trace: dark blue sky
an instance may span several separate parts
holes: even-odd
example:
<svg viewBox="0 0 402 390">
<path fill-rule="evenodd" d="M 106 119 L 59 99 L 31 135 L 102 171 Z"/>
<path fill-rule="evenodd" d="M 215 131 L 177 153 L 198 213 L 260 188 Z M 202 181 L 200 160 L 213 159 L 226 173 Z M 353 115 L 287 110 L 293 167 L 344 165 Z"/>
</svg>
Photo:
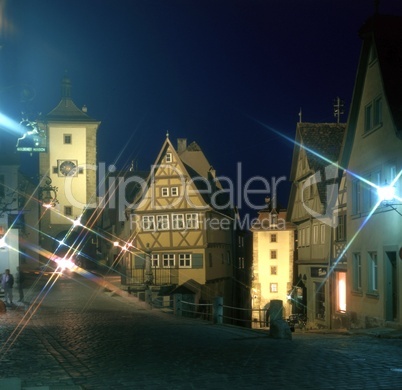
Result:
<svg viewBox="0 0 402 390">
<path fill-rule="evenodd" d="M 257 175 L 267 177 L 289 176 L 293 145 L 260 126 L 252 117 L 293 138 L 301 106 L 304 122 L 334 122 L 332 102 L 337 95 L 350 104 L 361 43 L 356 31 L 374 11 L 374 0 L 132 0 L 126 1 L 60 0 L 8 0 L 5 4 L 1 26 L 1 41 L 0 110 L 18 120 L 21 111 L 29 112 L 33 116 L 40 112 L 47 113 L 57 105 L 60 99 L 60 82 L 66 69 L 73 84 L 73 99 L 79 107 L 87 105 L 89 115 L 102 122 L 98 135 L 98 160 L 115 164 L 120 168 L 129 166 L 132 159 L 138 160 L 138 168 L 146 169 L 153 163 L 168 131 L 173 142 L 180 137 L 197 142 L 219 174 L 235 178 L 237 162 L 242 162 L 244 180 Z M 380 13 L 402 14 L 402 0 L 380 0 Z M 278 197 L 286 204 L 288 194 L 285 185 Z M 26 90 L 27 101 L 21 101 L 21 90 Z"/>
</svg>

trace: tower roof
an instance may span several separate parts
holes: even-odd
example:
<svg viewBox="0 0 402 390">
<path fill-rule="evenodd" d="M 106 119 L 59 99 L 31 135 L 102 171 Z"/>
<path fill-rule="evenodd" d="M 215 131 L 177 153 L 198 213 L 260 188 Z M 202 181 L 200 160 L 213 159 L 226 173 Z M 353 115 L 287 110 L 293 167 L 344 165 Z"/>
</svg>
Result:
<svg viewBox="0 0 402 390">
<path fill-rule="evenodd" d="M 61 83 L 61 100 L 57 106 L 51 111 L 46 115 L 46 121 L 66 121 L 89 122 L 99 122 L 89 116 L 86 112 L 78 108 L 73 101 L 71 97 L 71 83 L 70 79 L 66 76 L 64 76 Z"/>
</svg>

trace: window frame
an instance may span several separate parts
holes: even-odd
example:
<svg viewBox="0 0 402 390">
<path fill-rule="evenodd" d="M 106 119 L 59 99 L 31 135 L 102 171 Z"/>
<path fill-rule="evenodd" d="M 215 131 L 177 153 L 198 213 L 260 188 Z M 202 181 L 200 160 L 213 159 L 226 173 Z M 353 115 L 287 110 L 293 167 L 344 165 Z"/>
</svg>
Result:
<svg viewBox="0 0 402 390">
<path fill-rule="evenodd" d="M 175 266 L 175 254 L 169 253 L 164 253 L 162 257 L 162 262 L 163 268 L 174 268 Z"/>
<path fill-rule="evenodd" d="M 175 230 L 184 230 L 186 226 L 185 223 L 184 214 L 178 214 L 174 213 L 176 214 L 172 214 L 172 229 Z M 181 222 L 181 226 L 179 226 L 180 224 Z"/>
<path fill-rule="evenodd" d="M 160 214 L 156 216 L 156 226 L 158 231 L 164 231 L 169 230 L 169 216 L 166 214 Z"/>
<path fill-rule="evenodd" d="M 155 231 L 155 216 L 151 215 L 145 215 L 143 216 L 142 217 L 142 230 L 145 231 Z"/>
<path fill-rule="evenodd" d="M 179 268 L 192 268 L 192 254 L 190 253 L 180 253 L 179 256 Z"/>
</svg>

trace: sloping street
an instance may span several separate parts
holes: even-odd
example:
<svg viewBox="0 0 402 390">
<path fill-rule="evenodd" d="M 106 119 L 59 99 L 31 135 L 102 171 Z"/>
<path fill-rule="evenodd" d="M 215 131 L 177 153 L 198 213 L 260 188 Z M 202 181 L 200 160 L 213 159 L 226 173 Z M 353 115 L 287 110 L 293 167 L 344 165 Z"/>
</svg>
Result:
<svg viewBox="0 0 402 390">
<path fill-rule="evenodd" d="M 72 275 L 60 277 L 50 289 L 49 277 L 33 285 L 25 294 L 33 305 L 19 306 L 1 315 L 0 388 L 5 389 L 8 383 L 21 383 L 20 388 L 82 389 L 304 389 L 396 389 L 402 386 L 402 340 L 376 338 L 365 335 L 323 334 L 296 330 L 292 340 L 277 340 L 269 338 L 267 333 L 211 323 L 195 319 L 179 318 L 158 309 L 152 309 L 135 298 L 121 296 L 105 291 L 102 279 Z"/>
</svg>

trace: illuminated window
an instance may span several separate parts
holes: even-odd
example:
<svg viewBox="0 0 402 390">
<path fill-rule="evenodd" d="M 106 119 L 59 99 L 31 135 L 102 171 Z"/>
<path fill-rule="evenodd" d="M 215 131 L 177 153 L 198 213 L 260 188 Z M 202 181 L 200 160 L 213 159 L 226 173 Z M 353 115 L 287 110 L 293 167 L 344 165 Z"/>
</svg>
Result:
<svg viewBox="0 0 402 390">
<path fill-rule="evenodd" d="M 175 265 L 175 255 L 173 254 L 163 254 L 163 267 L 166 268 L 173 268 Z"/>
<path fill-rule="evenodd" d="M 337 272 L 335 273 L 336 277 L 336 287 L 337 291 L 336 302 L 336 311 L 345 312 L 346 312 L 346 272 Z"/>
<path fill-rule="evenodd" d="M 191 263 L 192 255 L 190 254 L 179 254 L 179 267 L 182 268 L 191 268 Z"/>
<path fill-rule="evenodd" d="M 167 163 L 171 163 L 172 161 L 172 153 L 166 153 L 166 161 Z"/>
<path fill-rule="evenodd" d="M 271 234 L 270 237 L 272 243 L 278 242 L 277 241 L 277 235 L 275 234 Z"/>
<path fill-rule="evenodd" d="M 187 229 L 198 229 L 199 225 L 198 218 L 198 214 L 196 213 L 189 213 L 187 214 L 186 215 L 186 225 Z"/>
<path fill-rule="evenodd" d="M 185 226 L 184 221 L 184 215 L 182 214 L 173 214 L 172 217 L 172 228 L 176 230 L 179 229 L 184 229 Z"/>
<path fill-rule="evenodd" d="M 158 268 L 159 266 L 159 254 L 151 254 L 151 264 L 153 268 Z"/>
<path fill-rule="evenodd" d="M 376 293 L 378 292 L 378 265 L 377 252 L 370 252 L 368 262 L 369 260 L 369 284 L 368 289 L 369 287 L 369 292 Z"/>
<path fill-rule="evenodd" d="M 161 190 L 161 196 L 164 197 L 168 197 L 169 195 L 169 188 L 167 187 L 162 187 Z"/>
<path fill-rule="evenodd" d="M 273 259 L 277 259 L 277 250 L 271 250 L 270 253 L 270 258 Z"/>
<path fill-rule="evenodd" d="M 361 259 L 361 254 L 359 253 L 354 253 L 353 256 L 353 286 L 352 286 L 354 291 L 361 291 L 362 285 L 362 273 L 361 266 L 362 268 Z"/>
<path fill-rule="evenodd" d="M 270 283 L 270 292 L 273 293 L 277 293 L 278 291 L 278 284 L 276 283 Z"/>
<path fill-rule="evenodd" d="M 142 219 L 142 226 L 144 231 L 151 231 L 155 230 L 155 221 L 154 216 L 143 216 Z"/>
<path fill-rule="evenodd" d="M 271 275 L 277 275 L 277 266 L 272 266 L 270 267 L 271 271 Z"/>
<path fill-rule="evenodd" d="M 168 230 L 169 228 L 169 219 L 168 215 L 157 215 L 157 230 Z"/>
<path fill-rule="evenodd" d="M 72 211 L 72 207 L 70 206 L 64 206 L 64 215 L 67 216 L 72 216 L 73 212 Z"/>
<path fill-rule="evenodd" d="M 64 139 L 64 144 L 72 144 L 72 135 L 70 134 L 65 134 L 63 135 Z"/>
</svg>

